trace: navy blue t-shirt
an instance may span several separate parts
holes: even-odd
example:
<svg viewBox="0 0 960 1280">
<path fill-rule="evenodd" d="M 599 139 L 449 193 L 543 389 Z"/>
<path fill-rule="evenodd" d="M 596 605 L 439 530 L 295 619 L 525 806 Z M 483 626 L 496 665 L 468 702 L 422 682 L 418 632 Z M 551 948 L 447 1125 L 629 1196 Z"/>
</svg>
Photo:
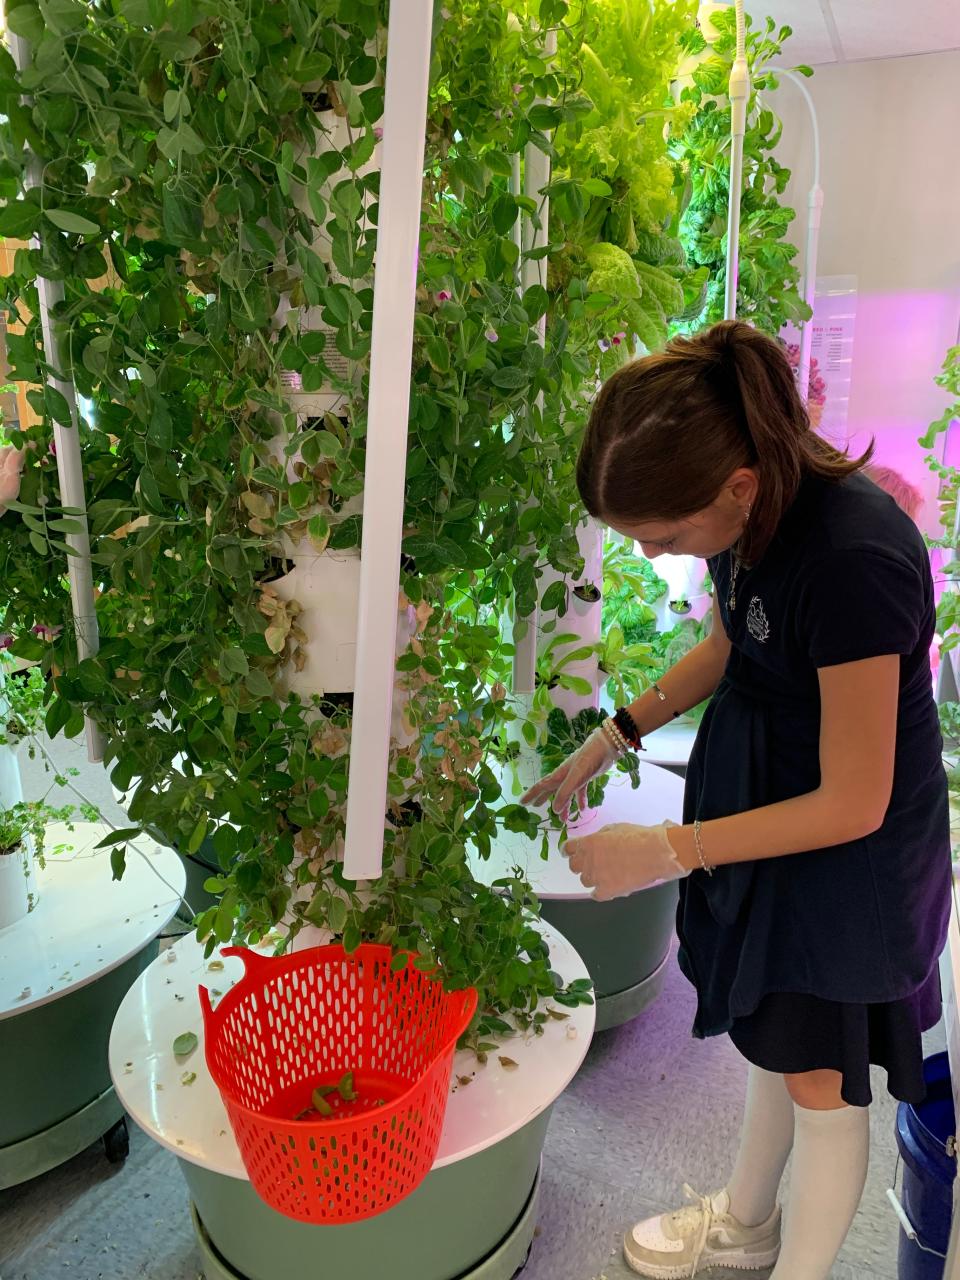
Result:
<svg viewBox="0 0 960 1280">
<path fill-rule="evenodd" d="M 728 667 L 700 728 L 687 777 L 685 820 L 718 818 L 807 793 L 820 785 L 818 668 L 892 654 L 901 655 L 901 673 L 893 796 L 883 825 L 871 836 L 828 849 L 717 868 L 712 878 L 699 870 L 682 883 L 678 921 L 682 967 L 699 991 L 695 1034 L 710 1035 L 728 1030 L 734 1018 L 751 1014 L 768 992 L 795 992 L 844 1002 L 873 1003 L 900 999 L 920 988 L 940 955 L 946 936 L 951 878 L 947 792 L 929 656 L 935 625 L 934 593 L 928 554 L 919 530 L 894 501 L 861 475 L 837 483 L 808 477 L 758 565 L 738 571 L 735 609 L 728 608 L 733 557 L 726 553 L 709 561 L 720 613 L 732 646 Z"/>
</svg>

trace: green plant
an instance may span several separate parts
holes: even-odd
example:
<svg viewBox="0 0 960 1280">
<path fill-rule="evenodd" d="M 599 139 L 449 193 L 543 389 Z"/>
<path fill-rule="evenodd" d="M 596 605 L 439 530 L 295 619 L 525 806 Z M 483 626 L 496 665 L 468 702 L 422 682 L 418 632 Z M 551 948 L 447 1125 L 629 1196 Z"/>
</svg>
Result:
<svg viewBox="0 0 960 1280">
<path fill-rule="evenodd" d="M 478 1049 L 513 1024 L 539 1031 L 545 995 L 570 1004 L 589 998 L 580 986 L 558 991 L 529 885 L 518 875 L 494 889 L 477 883 L 470 866 L 503 828 L 540 837 L 539 817 L 505 798 L 492 762 L 516 709 L 496 686 L 511 657 L 499 623 L 510 608 L 527 618 L 539 600 L 543 570 L 580 571 L 573 461 L 591 390 L 607 365 L 615 300 L 590 294 L 588 249 L 599 237 L 582 216 L 606 180 L 576 155 L 594 105 L 584 90 L 583 34 L 592 12 L 557 0 L 523 0 L 510 11 L 493 0 L 450 0 L 437 16 L 429 110 L 399 604 L 416 609 L 417 633 L 396 664 L 409 741 L 391 752 L 383 877 L 360 893 L 340 869 L 352 711 L 349 695 L 290 696 L 285 678 L 311 644 L 298 606 L 273 590 L 294 548 L 353 549 L 360 538 L 379 171 L 376 150 L 383 108 L 385 1 L 96 0 L 9 0 L 8 25 L 29 41 L 32 62 L 21 75 L 0 51 L 0 235 L 39 238 L 40 248 L 21 248 L 0 288 L 0 308 L 26 330 L 8 333 L 10 366 L 41 420 L 9 438 L 27 451 L 19 499 L 0 520 L 0 566 L 14 654 L 42 664 L 47 731 L 76 737 L 87 713 L 103 729 L 112 783 L 131 794 L 130 826 L 107 836 L 115 875 L 123 875 L 126 840 L 144 829 L 192 854 L 204 846 L 221 868 L 208 884 L 219 900 L 196 921 L 209 953 L 218 942 L 276 937 L 281 947 L 308 922 L 333 931 L 350 950 L 365 938 L 416 951 L 452 985 L 477 985 L 481 1004 L 470 1038 Z M 47 374 L 70 377 L 90 410 L 80 426 L 101 643 L 97 656 L 78 661 L 65 569 L 77 513 L 63 506 L 50 440 L 69 409 Z M 510 192 L 513 161 L 530 143 L 555 158 L 548 286 L 517 292 L 516 220 L 539 221 L 539 200 Z M 649 10 L 666 34 L 649 85 L 630 85 L 663 103 L 684 7 L 659 2 Z M 604 110 L 624 168 L 613 204 L 642 202 L 646 167 L 629 168 L 636 128 L 621 137 L 616 101 Z M 65 294 L 54 320 L 61 351 L 51 371 L 40 338 L 36 276 L 61 280 Z M 42 185 L 25 190 L 26 147 L 40 158 Z M 291 374 L 307 395 L 325 393 L 325 411 L 289 395 Z M 642 231 L 654 248 L 667 188 Z M 557 57 L 544 56 L 549 30 L 557 36 Z M 652 114 L 643 154 L 659 137 Z"/>
<path fill-rule="evenodd" d="M 69 848 L 69 844 L 61 843 L 49 850 L 46 845 L 47 825 L 54 822 L 66 822 L 69 830 L 74 830 L 69 821 L 74 810 L 71 805 L 55 807 L 41 801 L 22 801 L 0 810 L 0 856 L 13 854 L 20 848 L 26 838 L 30 839 L 34 854 L 40 866 L 44 866 L 45 853 L 59 854 Z"/>
<path fill-rule="evenodd" d="M 796 213 L 779 202 L 791 175 L 774 157 L 783 127 L 766 102 L 765 94 L 779 85 L 776 73 L 766 68 L 780 57 L 792 30 L 784 25 L 774 34 L 775 20 L 767 18 L 763 31 L 748 29 L 746 47 L 752 85 L 744 147 L 744 181 L 741 212 L 737 314 L 776 337 L 787 319 L 798 323 L 811 315 L 797 288 L 799 273 L 794 261 L 798 250 L 785 238 Z M 693 84 L 681 90 L 681 102 L 697 108 L 683 133 L 673 137 L 672 152 L 679 164 L 678 180 L 684 187 L 683 211 L 676 228 L 690 266 L 708 270 L 709 282 L 700 309 L 687 318 L 691 329 L 722 319 L 725 284 L 726 229 L 729 191 L 730 108 L 725 96 L 736 45 L 733 7 L 713 16 L 719 36 L 710 46 L 700 30 L 687 30 L 681 40 L 690 55 L 710 53 L 692 72 Z M 810 67 L 793 68 L 804 75 L 813 75 Z"/>
<path fill-rule="evenodd" d="M 939 440 L 960 417 L 960 345 L 948 349 L 935 381 L 951 398 L 940 416 L 932 423 L 918 442 L 926 452 L 926 463 L 939 479 L 939 522 L 942 532 L 939 538 L 930 541 L 931 547 L 955 551 L 957 543 L 957 505 L 960 488 L 960 469 L 946 465 L 932 452 Z"/>
<path fill-rule="evenodd" d="M 584 282 L 589 316 L 600 321 L 604 372 L 616 366 L 639 339 L 646 349 L 653 349 L 666 340 L 671 320 L 684 314 L 702 289 L 707 274 L 689 271 L 678 241 L 664 235 L 664 228 L 677 214 L 677 198 L 667 136 L 683 129 L 693 114 L 692 106 L 673 103 L 669 86 L 675 74 L 683 33 L 693 21 L 696 7 L 692 0 L 665 4 L 650 0 L 593 0 L 579 4 L 571 18 L 571 52 L 580 75 L 582 110 L 556 130 L 554 175 L 550 186 L 551 216 L 565 242 L 561 253 L 551 258 L 551 282 L 574 292 L 577 278 Z"/>
<path fill-rule="evenodd" d="M 935 381 L 951 398 L 941 415 L 930 426 L 918 443 L 926 452 L 926 463 L 939 481 L 938 493 L 940 536 L 926 539 L 933 552 L 946 553 L 938 568 L 939 584 L 942 588 L 937 607 L 937 632 L 940 638 L 941 655 L 947 655 L 960 644 L 960 563 L 957 559 L 958 519 L 958 495 L 960 491 L 960 468 L 945 463 L 933 452 L 938 442 L 960 418 L 960 345 L 948 349 Z"/>
<path fill-rule="evenodd" d="M 22 670 L 15 670 L 13 662 L 0 656 L 0 674 L 4 680 L 0 692 L 0 705 L 4 706 L 5 712 L 0 728 L 0 746 L 16 746 L 35 737 L 43 725 L 44 705 L 47 693 L 47 683 L 39 667 L 32 666 Z"/>
<path fill-rule="evenodd" d="M 586 739 L 604 720 L 606 713 L 592 708 L 583 709 L 571 719 L 560 708 L 554 708 L 547 717 L 545 738 L 537 749 L 545 772 L 551 772 L 579 748 Z M 629 752 L 617 761 L 615 771 L 628 776 L 634 789 L 640 785 L 639 760 L 635 753 Z M 587 790 L 588 805 L 594 809 L 601 805 L 610 774 L 606 774 L 590 781 Z"/>
<path fill-rule="evenodd" d="M 960 702 L 948 701 L 940 704 L 938 708 L 941 730 L 946 750 L 952 754 L 960 750 Z"/>
<path fill-rule="evenodd" d="M 605 633 L 614 625 L 619 625 L 627 644 L 652 643 L 656 632 L 656 614 L 651 606 L 666 594 L 667 584 L 657 573 L 650 561 L 615 541 L 609 541 L 604 548 L 603 571 L 603 601 L 602 628 Z"/>
</svg>

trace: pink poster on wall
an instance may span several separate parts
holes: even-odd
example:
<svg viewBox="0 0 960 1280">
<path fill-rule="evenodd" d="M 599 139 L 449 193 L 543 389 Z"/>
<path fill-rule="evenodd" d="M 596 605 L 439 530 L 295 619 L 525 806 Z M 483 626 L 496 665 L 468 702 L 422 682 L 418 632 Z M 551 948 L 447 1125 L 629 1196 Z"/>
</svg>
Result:
<svg viewBox="0 0 960 1280">
<path fill-rule="evenodd" d="M 857 298 L 857 279 L 855 275 L 818 276 L 814 308 L 808 404 L 812 425 L 827 437 L 840 441 L 846 441 L 852 371 Z M 796 373 L 799 364 L 800 332 L 793 324 L 786 324 L 780 334 L 786 344 L 791 362 Z"/>
</svg>

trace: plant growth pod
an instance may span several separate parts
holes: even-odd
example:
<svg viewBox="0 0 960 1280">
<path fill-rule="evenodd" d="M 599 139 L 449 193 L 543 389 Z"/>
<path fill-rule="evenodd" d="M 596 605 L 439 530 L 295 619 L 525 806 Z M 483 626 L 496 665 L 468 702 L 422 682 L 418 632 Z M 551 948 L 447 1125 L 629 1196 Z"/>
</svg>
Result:
<svg viewBox="0 0 960 1280">
<path fill-rule="evenodd" d="M 516 223 L 514 235 L 519 235 L 522 254 L 520 270 L 520 295 L 534 285 L 546 286 L 547 266 L 545 257 L 532 257 L 528 255 L 546 247 L 549 241 L 550 196 L 542 193 L 551 181 L 551 158 L 531 143 L 527 143 L 524 155 L 523 194 L 533 200 L 540 200 L 538 226 L 525 216 Z M 514 624 L 514 651 L 512 689 L 514 694 L 529 695 L 535 692 L 539 610 L 539 603 L 526 619 L 516 618 Z M 544 44 L 544 57 L 556 56 L 557 46 L 555 29 L 546 33 Z M 541 346 L 545 345 L 546 317 L 542 315 L 537 324 L 538 339 Z M 514 162 L 514 183 L 519 194 L 519 157 Z M 537 407 L 542 412 L 543 398 L 542 391 L 537 400 Z"/>
</svg>

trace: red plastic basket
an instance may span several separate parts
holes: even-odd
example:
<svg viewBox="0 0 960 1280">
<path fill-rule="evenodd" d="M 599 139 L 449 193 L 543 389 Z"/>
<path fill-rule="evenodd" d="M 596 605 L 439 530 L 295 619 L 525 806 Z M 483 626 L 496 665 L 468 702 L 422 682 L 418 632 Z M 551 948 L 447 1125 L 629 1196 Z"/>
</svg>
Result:
<svg viewBox="0 0 960 1280">
<path fill-rule="evenodd" d="M 287 1216 L 311 1223 L 347 1223 L 381 1213 L 412 1192 L 430 1171 L 439 1145 L 448 1097 L 455 1045 L 476 1012 L 477 994 L 473 988 L 447 994 L 437 980 L 414 967 L 412 955 L 404 968 L 393 971 L 394 951 L 385 945 L 365 944 L 349 955 L 340 945 L 328 945 L 274 959 L 243 948 L 226 948 L 221 954 L 242 956 L 245 975 L 213 1009 L 206 987 L 200 986 L 207 1065 L 222 1097 L 251 1183 L 264 1202 Z M 348 1070 L 353 1072 L 356 1101 L 344 1102 L 339 1094 L 327 1095 L 335 1113 L 328 1118 L 295 1119 L 310 1106 L 314 1088 L 335 1086 Z"/>
</svg>

